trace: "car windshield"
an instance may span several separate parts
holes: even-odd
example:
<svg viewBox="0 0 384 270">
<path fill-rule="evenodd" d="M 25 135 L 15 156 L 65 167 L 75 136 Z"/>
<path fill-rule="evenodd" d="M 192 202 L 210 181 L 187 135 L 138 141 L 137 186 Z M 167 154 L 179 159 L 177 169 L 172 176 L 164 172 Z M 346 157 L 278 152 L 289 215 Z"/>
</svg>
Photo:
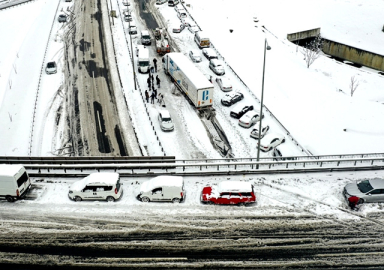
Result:
<svg viewBox="0 0 384 270">
<path fill-rule="evenodd" d="M 372 190 L 373 188 L 370 183 L 369 180 L 366 180 L 362 181 L 357 184 L 358 188 L 362 193 L 366 193 Z"/>
<path fill-rule="evenodd" d="M 145 39 L 150 39 L 150 36 L 148 35 L 143 35 L 142 38 Z"/>
<path fill-rule="evenodd" d="M 48 68 L 52 68 L 56 66 L 55 65 L 53 62 L 49 62 L 51 63 L 48 63 L 47 67 L 48 65 Z"/>
<path fill-rule="evenodd" d="M 165 117 L 161 119 L 163 120 L 161 121 L 166 122 L 171 122 L 171 118 L 167 117 Z"/>
<path fill-rule="evenodd" d="M 142 67 L 149 66 L 149 61 L 139 61 L 139 66 Z"/>
</svg>

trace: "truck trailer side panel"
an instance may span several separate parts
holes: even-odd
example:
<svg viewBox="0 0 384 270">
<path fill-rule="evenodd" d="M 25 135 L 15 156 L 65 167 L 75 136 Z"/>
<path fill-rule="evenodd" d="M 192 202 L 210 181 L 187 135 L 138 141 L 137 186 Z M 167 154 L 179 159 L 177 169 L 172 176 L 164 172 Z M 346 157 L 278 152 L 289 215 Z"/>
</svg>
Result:
<svg viewBox="0 0 384 270">
<path fill-rule="evenodd" d="M 190 61 L 187 57 L 180 53 L 169 53 L 164 56 L 165 60 L 165 68 L 169 74 L 175 81 L 179 88 L 184 92 L 198 110 L 199 109 L 213 106 L 213 93 L 214 87 L 195 65 Z"/>
</svg>

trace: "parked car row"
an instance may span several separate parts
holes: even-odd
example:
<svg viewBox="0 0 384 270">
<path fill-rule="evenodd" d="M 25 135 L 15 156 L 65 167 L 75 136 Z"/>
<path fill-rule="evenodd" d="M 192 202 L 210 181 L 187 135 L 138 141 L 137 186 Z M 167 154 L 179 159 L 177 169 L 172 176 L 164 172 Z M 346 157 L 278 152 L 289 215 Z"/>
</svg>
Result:
<svg viewBox="0 0 384 270">
<path fill-rule="evenodd" d="M 93 173 L 81 180 L 77 181 L 71 185 L 68 195 L 70 199 L 75 201 L 90 200 L 104 200 L 111 202 L 120 199 L 123 193 L 120 182 L 119 173 Z M 135 197 L 142 202 L 168 202 L 179 203 L 186 200 L 186 192 L 183 177 L 179 176 L 157 176 L 141 184 L 139 194 Z M 215 204 L 225 204 L 229 205 L 233 204 L 242 205 L 256 202 L 256 197 L 253 185 L 247 182 L 235 181 L 224 181 L 215 186 L 208 186 L 203 188 L 200 198 L 202 203 Z"/>
<path fill-rule="evenodd" d="M 104 201 L 113 202 L 120 199 L 123 194 L 122 184 L 120 182 L 120 177 L 119 173 L 103 172 L 92 173 L 86 177 L 73 183 L 70 187 L 68 193 L 68 197 L 76 202 L 83 201 Z M 256 196 L 253 185 L 250 182 L 225 180 L 215 185 L 204 186 L 200 194 L 200 202 L 207 204 L 242 205 L 256 202 Z M 135 197 L 142 202 L 167 202 L 179 203 L 186 200 L 186 191 L 184 187 L 184 179 L 180 176 L 164 176 L 155 177 L 142 183 L 139 192 Z M 27 172 L 22 165 L 14 165 L 2 164 L 0 167 L 0 198 L 6 199 L 9 203 L 25 198 L 31 187 L 31 181 Z M 355 181 L 346 185 L 341 193 L 348 202 L 351 197 L 355 197 L 360 203 L 379 203 L 384 202 L 384 179 L 379 178 Z"/>
</svg>

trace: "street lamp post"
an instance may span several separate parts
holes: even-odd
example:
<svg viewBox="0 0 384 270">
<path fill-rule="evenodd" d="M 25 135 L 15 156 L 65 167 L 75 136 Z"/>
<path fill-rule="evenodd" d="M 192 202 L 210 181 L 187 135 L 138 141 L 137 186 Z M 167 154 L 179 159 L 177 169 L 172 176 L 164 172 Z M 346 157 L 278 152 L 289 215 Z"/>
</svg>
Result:
<svg viewBox="0 0 384 270">
<path fill-rule="evenodd" d="M 266 50 L 271 50 L 271 47 L 268 45 L 267 40 L 265 37 L 264 55 L 263 67 L 262 86 L 261 98 L 260 107 L 260 112 L 259 131 L 259 137 L 257 153 L 257 162 L 259 162 L 260 154 L 261 133 L 262 131 L 262 120 L 263 112 L 262 114 L 263 106 L 264 87 L 265 65 L 266 59 Z M 259 168 L 259 164 L 257 164 L 257 169 Z"/>
</svg>

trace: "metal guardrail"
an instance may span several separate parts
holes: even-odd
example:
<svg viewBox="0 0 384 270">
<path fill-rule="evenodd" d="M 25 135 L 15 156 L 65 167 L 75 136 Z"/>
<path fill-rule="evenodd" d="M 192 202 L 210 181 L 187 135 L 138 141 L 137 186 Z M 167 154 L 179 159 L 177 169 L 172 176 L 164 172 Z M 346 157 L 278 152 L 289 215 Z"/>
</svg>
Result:
<svg viewBox="0 0 384 270">
<path fill-rule="evenodd" d="M 261 159 L 258 163 L 254 158 L 234 159 L 226 159 L 180 160 L 175 160 L 174 157 L 152 157 L 128 158 L 124 157 L 114 158 L 102 157 L 56 158 L 37 158 L 33 161 L 28 158 L 11 158 L 7 157 L 8 161 L 24 165 L 30 175 L 36 177 L 64 177 L 83 176 L 93 172 L 108 171 L 119 172 L 121 176 L 130 176 L 138 177 L 142 176 L 169 175 L 227 175 L 260 174 L 300 173 L 317 172 L 342 171 L 375 170 L 384 170 L 384 154 L 362 154 L 362 158 L 357 155 L 348 155 L 342 156 L 289 157 L 293 160 L 273 160 L 270 158 Z M 5 157 L 0 157 L 0 163 L 6 163 Z"/>
</svg>

